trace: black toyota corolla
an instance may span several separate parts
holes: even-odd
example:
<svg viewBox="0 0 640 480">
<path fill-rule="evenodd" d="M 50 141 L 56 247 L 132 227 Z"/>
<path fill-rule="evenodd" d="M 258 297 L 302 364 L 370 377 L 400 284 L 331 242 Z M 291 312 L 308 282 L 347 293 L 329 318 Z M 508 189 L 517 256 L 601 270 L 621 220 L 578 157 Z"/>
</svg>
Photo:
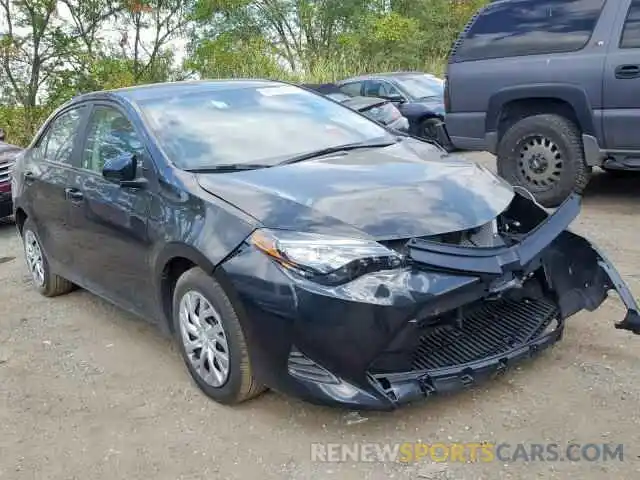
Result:
<svg viewBox="0 0 640 480">
<path fill-rule="evenodd" d="M 561 338 L 565 319 L 582 310 L 598 309 L 610 290 L 617 290 L 628 312 L 615 326 L 640 334 L 638 306 L 614 268 L 593 244 L 566 229 L 579 211 L 579 197 L 571 197 L 551 216 L 523 190 L 515 190 L 479 165 L 449 158 L 439 146 L 412 137 L 399 137 L 356 112 L 296 86 L 269 81 L 237 80 L 160 84 L 79 96 L 52 114 L 14 166 L 14 213 L 35 287 L 47 297 L 65 293 L 78 285 L 156 323 L 178 342 L 187 367 L 198 386 L 213 399 L 228 404 L 247 400 L 267 387 L 317 402 L 359 408 L 389 409 L 408 402 L 470 386 L 551 345 Z"/>
</svg>

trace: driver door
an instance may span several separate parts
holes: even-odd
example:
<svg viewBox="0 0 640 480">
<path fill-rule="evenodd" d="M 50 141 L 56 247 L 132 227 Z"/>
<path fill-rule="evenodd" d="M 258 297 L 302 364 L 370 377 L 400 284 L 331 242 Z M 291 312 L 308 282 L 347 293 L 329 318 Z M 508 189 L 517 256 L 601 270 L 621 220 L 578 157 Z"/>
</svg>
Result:
<svg viewBox="0 0 640 480">
<path fill-rule="evenodd" d="M 80 164 L 73 174 L 71 221 L 73 229 L 75 259 L 78 271 L 86 288 L 123 306 L 142 314 L 152 311 L 151 274 L 149 260 L 151 244 L 147 230 L 147 221 L 151 197 L 148 189 L 124 187 L 102 177 L 102 169 L 106 161 L 127 153 L 134 154 L 138 161 L 138 170 L 141 176 L 150 176 L 154 174 L 150 159 L 133 125 L 124 113 L 115 106 L 103 104 L 93 106 L 87 125 L 80 155 Z"/>
</svg>

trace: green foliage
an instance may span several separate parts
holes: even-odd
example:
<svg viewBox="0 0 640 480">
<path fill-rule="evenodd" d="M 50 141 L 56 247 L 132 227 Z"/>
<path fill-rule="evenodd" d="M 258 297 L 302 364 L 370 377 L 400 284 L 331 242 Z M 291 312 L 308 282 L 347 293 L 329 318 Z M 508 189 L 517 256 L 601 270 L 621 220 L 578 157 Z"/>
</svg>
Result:
<svg viewBox="0 0 640 480">
<path fill-rule="evenodd" d="M 43 120 L 54 108 L 73 96 L 90 91 L 187 78 L 251 77 L 313 82 L 325 82 L 363 73 L 397 70 L 419 70 L 442 74 L 449 48 L 473 12 L 489 0 L 0 0 L 0 23 L 4 29 L 0 37 L 0 123 L 7 132 L 9 142 L 26 145 Z M 177 60 L 175 41 L 187 46 L 187 56 Z"/>
</svg>

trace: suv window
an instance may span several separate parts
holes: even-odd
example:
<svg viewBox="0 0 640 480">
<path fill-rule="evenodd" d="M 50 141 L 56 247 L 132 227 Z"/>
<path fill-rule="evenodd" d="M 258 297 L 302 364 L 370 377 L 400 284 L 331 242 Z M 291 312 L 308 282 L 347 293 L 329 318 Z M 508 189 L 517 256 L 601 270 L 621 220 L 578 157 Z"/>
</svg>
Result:
<svg viewBox="0 0 640 480">
<path fill-rule="evenodd" d="M 66 112 L 54 119 L 48 130 L 40 141 L 37 149 L 40 153 L 42 159 L 47 161 L 71 164 L 74 142 L 84 107 L 80 107 Z"/>
<path fill-rule="evenodd" d="M 466 61 L 515 56 L 566 52 L 579 50 L 587 44 L 598 20 L 605 0 L 514 0 L 490 5 L 483 10 L 468 29 L 466 35 L 455 48 L 454 61 Z"/>
<path fill-rule="evenodd" d="M 640 0 L 634 0 L 631 5 L 625 22 L 620 44 L 620 48 L 640 48 Z"/>
<path fill-rule="evenodd" d="M 360 96 L 361 94 L 361 87 L 363 82 L 353 82 L 351 83 L 345 84 L 340 86 L 340 90 L 346 94 L 352 97 L 355 96 Z"/>
<path fill-rule="evenodd" d="M 97 106 L 92 112 L 88 127 L 87 138 L 82 158 L 82 168 L 101 174 L 105 162 L 126 153 L 138 155 L 139 160 L 144 148 L 131 123 L 124 115 L 114 108 L 103 106 Z"/>
</svg>

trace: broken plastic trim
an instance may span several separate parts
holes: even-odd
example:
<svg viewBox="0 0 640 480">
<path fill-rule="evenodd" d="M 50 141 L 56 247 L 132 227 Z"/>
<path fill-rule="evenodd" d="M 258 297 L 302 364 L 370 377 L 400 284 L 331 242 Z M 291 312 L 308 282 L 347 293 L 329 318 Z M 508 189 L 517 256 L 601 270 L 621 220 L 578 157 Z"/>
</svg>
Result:
<svg viewBox="0 0 640 480">
<path fill-rule="evenodd" d="M 505 281 L 513 285 L 515 277 L 510 277 L 511 273 L 518 272 L 525 277 L 540 267 L 546 249 L 564 232 L 580 212 L 580 195 L 572 194 L 557 210 L 538 225 L 517 244 L 509 247 L 499 247 L 479 248 L 440 244 L 422 239 L 414 239 L 408 242 L 409 258 L 416 263 L 445 270 L 505 277 Z M 616 289 L 627 309 L 626 317 L 620 322 L 616 323 L 616 328 L 630 331 L 640 335 L 640 308 L 628 287 L 612 264 L 597 247 L 584 239 L 582 239 L 595 255 L 596 264 L 609 279 L 609 283 L 603 290 L 599 305 L 606 296 L 607 290 Z M 588 301 L 581 308 L 589 307 Z"/>
<path fill-rule="evenodd" d="M 470 247 L 442 244 L 418 238 L 410 240 L 408 244 L 410 258 L 416 262 L 450 270 L 499 275 L 516 270 L 525 270 L 532 261 L 541 256 L 545 248 L 549 246 L 568 226 L 578 215 L 580 211 L 580 196 L 573 194 L 550 216 L 533 230 L 520 242 L 516 245 L 508 247 Z"/>
</svg>

